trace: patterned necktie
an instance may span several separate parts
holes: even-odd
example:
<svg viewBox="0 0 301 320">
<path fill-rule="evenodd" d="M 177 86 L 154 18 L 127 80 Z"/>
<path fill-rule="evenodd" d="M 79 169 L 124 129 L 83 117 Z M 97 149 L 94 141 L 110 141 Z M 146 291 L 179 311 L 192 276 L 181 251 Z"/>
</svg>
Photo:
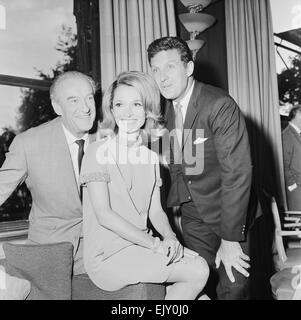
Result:
<svg viewBox="0 0 301 320">
<path fill-rule="evenodd" d="M 80 140 L 76 140 L 75 143 L 79 146 L 78 151 L 78 163 L 79 175 L 80 173 L 82 161 L 84 154 L 84 148 L 85 140 L 81 139 Z M 80 186 L 80 198 L 82 202 L 82 186 Z"/>
</svg>

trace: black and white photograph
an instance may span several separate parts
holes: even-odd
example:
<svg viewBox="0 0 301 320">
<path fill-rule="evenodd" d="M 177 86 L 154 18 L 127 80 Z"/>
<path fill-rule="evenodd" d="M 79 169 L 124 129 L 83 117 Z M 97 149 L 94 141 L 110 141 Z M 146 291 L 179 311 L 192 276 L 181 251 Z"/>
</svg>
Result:
<svg viewBox="0 0 301 320">
<path fill-rule="evenodd" d="M 114 318 L 190 318 L 204 306 L 210 307 L 211 300 L 256 301 L 301 300 L 301 1 L 296 0 L 0 0 L 0 300 L 73 300 L 98 301 L 104 308 L 102 315 Z"/>
</svg>

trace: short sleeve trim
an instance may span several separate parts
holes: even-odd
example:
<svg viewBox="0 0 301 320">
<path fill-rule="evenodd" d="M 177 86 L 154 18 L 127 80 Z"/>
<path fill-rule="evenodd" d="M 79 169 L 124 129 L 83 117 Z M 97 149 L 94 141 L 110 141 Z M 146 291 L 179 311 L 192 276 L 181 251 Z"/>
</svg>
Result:
<svg viewBox="0 0 301 320">
<path fill-rule="evenodd" d="M 108 173 L 98 172 L 90 172 L 92 173 L 83 174 L 81 175 L 79 181 L 80 179 L 80 185 L 81 185 L 85 186 L 87 183 L 92 182 L 110 182 L 110 177 Z"/>
</svg>

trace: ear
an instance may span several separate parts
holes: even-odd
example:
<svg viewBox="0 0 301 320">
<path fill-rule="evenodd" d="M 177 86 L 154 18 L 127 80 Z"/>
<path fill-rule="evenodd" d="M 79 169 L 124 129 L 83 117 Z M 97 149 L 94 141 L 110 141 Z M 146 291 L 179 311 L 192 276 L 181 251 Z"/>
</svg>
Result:
<svg viewBox="0 0 301 320">
<path fill-rule="evenodd" d="M 194 63 L 193 61 L 189 61 L 187 64 L 186 69 L 187 75 L 188 77 L 192 76 L 192 75 L 194 71 Z"/>
<path fill-rule="evenodd" d="M 54 110 L 56 114 L 60 116 L 62 115 L 62 111 L 61 107 L 56 101 L 52 101 L 52 105 Z"/>
</svg>

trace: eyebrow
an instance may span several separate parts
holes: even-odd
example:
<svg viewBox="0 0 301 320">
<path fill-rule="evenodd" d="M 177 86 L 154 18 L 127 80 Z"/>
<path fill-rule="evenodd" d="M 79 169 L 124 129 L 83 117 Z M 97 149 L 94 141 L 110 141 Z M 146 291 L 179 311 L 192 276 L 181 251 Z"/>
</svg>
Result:
<svg viewBox="0 0 301 320">
<path fill-rule="evenodd" d="M 68 99 L 66 100 L 71 100 L 79 97 L 77 96 L 71 96 L 66 98 Z"/>
<path fill-rule="evenodd" d="M 66 100 L 70 100 L 75 99 L 80 97 L 78 96 L 70 96 L 66 98 L 68 99 Z M 86 97 L 93 95 L 92 96 L 94 95 L 93 92 L 91 92 L 87 94 Z"/>
<path fill-rule="evenodd" d="M 112 100 L 115 102 L 113 103 L 122 102 L 125 100 L 118 99 L 120 100 Z M 137 100 L 131 100 L 134 102 L 141 102 L 144 100 L 140 99 L 135 99 Z"/>
<path fill-rule="evenodd" d="M 178 61 L 174 59 L 170 59 L 172 60 L 167 60 L 166 63 L 177 63 Z M 158 68 L 158 66 L 154 64 L 153 65 L 152 63 L 151 68 Z"/>
</svg>

